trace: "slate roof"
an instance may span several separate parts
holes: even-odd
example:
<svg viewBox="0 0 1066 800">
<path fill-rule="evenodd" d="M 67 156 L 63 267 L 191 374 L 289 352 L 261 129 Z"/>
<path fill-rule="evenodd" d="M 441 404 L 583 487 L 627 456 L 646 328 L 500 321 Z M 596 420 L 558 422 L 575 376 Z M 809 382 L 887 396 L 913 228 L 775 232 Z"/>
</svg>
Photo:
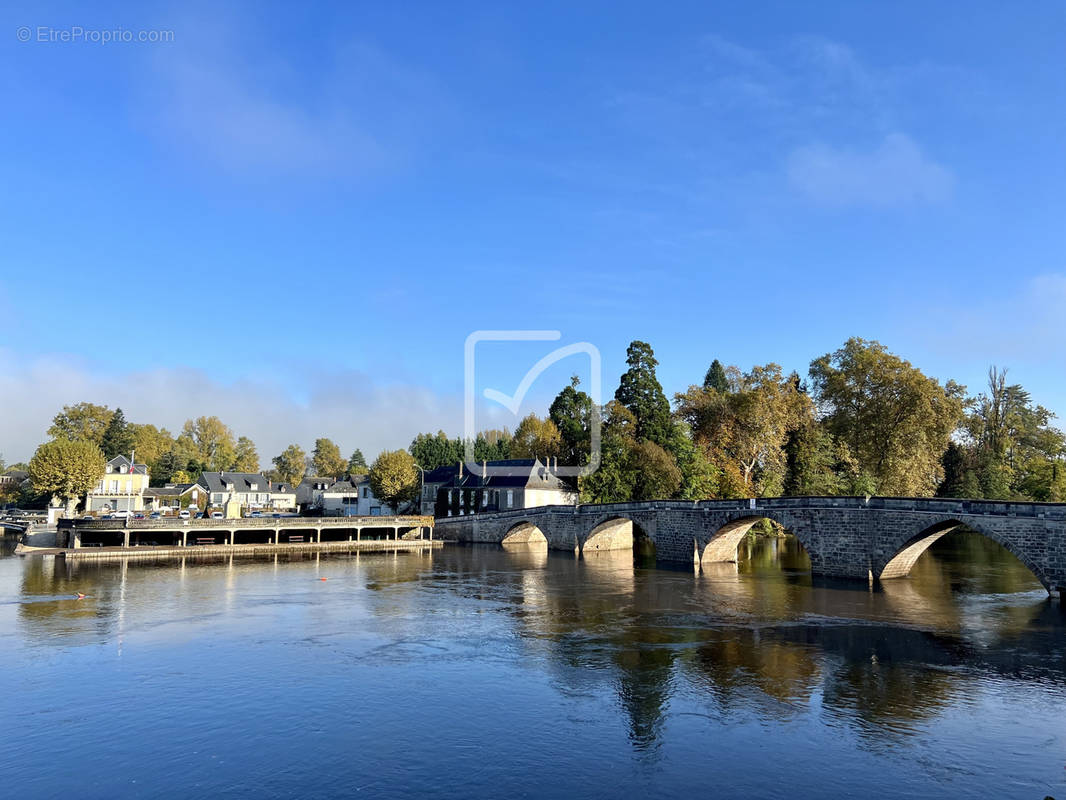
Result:
<svg viewBox="0 0 1066 800">
<path fill-rule="evenodd" d="M 148 469 L 146 464 L 133 464 L 134 468 L 133 473 L 130 473 L 129 467 L 131 463 L 130 459 L 122 455 L 118 455 L 107 462 L 107 465 L 112 468 L 111 474 L 136 474 L 148 475 Z"/>
<path fill-rule="evenodd" d="M 197 482 L 211 493 L 229 492 L 227 485 L 232 483 L 234 487 L 233 491 L 239 493 L 280 491 L 271 487 L 271 483 L 262 473 L 242 473 L 226 471 L 220 472 L 203 472 Z M 258 488 L 252 489 L 253 483 Z"/>
<path fill-rule="evenodd" d="M 440 470 L 449 470 L 448 478 L 440 482 L 443 488 L 516 488 L 555 489 L 565 491 L 575 491 L 572 481 L 558 476 L 544 463 L 537 459 L 511 459 L 487 462 L 487 476 L 482 478 L 480 469 L 473 474 L 465 464 L 460 479 L 458 465 L 439 468 L 433 472 Z M 426 483 L 431 483 L 428 473 Z"/>
<path fill-rule="evenodd" d="M 336 494 L 344 494 L 357 492 L 359 487 L 368 483 L 368 476 L 364 475 L 353 475 L 348 479 L 334 482 L 325 492 Z"/>
</svg>

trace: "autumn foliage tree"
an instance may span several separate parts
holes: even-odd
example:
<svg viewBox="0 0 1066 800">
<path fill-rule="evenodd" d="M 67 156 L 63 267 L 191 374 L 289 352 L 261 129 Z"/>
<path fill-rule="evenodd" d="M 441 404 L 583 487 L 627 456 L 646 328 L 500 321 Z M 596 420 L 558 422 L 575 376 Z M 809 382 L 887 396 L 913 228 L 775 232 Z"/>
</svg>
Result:
<svg viewBox="0 0 1066 800">
<path fill-rule="evenodd" d="M 398 511 L 401 505 L 417 499 L 420 483 L 420 475 L 412 455 L 405 450 L 386 451 L 381 453 L 371 466 L 368 475 L 370 487 L 376 497 Z"/>
<path fill-rule="evenodd" d="M 56 439 L 39 446 L 29 463 L 30 478 L 37 491 L 46 492 L 65 501 L 67 517 L 73 516 L 79 497 L 89 492 L 104 475 L 106 463 L 102 452 L 96 443 L 83 439 L 74 440 Z"/>
</svg>

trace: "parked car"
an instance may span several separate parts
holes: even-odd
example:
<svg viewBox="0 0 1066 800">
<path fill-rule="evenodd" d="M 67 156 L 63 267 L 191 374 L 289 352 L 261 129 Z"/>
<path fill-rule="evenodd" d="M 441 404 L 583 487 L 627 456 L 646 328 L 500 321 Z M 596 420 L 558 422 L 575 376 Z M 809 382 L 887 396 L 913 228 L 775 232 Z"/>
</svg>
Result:
<svg viewBox="0 0 1066 800">
<path fill-rule="evenodd" d="M 246 516 L 253 517 L 261 517 L 263 516 L 262 512 L 258 511 L 254 511 L 250 513 Z"/>
<path fill-rule="evenodd" d="M 157 511 L 155 511 L 150 513 L 149 518 L 150 519 L 161 519 L 162 515 Z"/>
<path fill-rule="evenodd" d="M 91 521 L 95 519 L 92 515 L 85 515 L 81 518 L 84 520 Z"/>
<path fill-rule="evenodd" d="M 212 512 L 211 513 L 211 518 L 214 519 L 223 519 L 223 513 L 220 511 L 214 511 Z"/>
<path fill-rule="evenodd" d="M 177 515 L 182 519 L 187 520 L 191 518 L 191 512 L 186 509 L 182 509 Z"/>
<path fill-rule="evenodd" d="M 133 519 L 137 520 L 141 520 L 145 519 L 145 514 L 141 513 L 137 513 L 133 515 Z"/>
</svg>

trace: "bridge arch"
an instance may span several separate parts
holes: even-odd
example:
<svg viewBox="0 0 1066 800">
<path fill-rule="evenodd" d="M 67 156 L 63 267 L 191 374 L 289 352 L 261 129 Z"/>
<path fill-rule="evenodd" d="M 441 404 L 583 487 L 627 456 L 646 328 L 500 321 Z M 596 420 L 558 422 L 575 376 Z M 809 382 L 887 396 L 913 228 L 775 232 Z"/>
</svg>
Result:
<svg viewBox="0 0 1066 800">
<path fill-rule="evenodd" d="M 599 518 L 591 527 L 581 543 L 581 552 L 607 550 L 633 550 L 637 538 L 649 538 L 637 522 L 626 516 L 616 514 Z"/>
<path fill-rule="evenodd" d="M 755 524 L 765 519 L 778 524 L 794 536 L 814 563 L 816 556 L 809 544 L 809 539 L 799 526 L 794 526 L 787 518 L 762 511 L 757 513 L 744 515 L 726 522 L 717 529 L 698 553 L 700 563 L 705 564 L 738 561 L 738 547 L 745 536 Z"/>
<path fill-rule="evenodd" d="M 930 524 L 926 522 L 922 524 L 917 532 L 903 539 L 880 572 L 879 579 L 886 580 L 907 577 L 917 560 L 936 542 L 946 535 L 961 528 L 975 532 L 999 544 L 1016 558 L 1050 591 L 1052 587 L 1047 577 L 1036 563 L 1031 560 L 1027 552 L 1016 544 L 1012 539 L 969 519 L 966 523 L 954 518 L 949 518 Z"/>
<path fill-rule="evenodd" d="M 503 546 L 523 544 L 548 544 L 548 540 L 541 528 L 532 522 L 527 520 L 523 520 L 513 525 L 505 534 L 501 542 Z"/>
</svg>

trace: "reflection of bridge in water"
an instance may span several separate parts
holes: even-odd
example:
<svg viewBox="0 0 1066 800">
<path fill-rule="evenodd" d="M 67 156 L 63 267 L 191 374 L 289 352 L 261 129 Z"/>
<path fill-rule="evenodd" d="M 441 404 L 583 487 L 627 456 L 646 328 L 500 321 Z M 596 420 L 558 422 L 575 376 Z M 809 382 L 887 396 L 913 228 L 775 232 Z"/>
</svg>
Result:
<svg viewBox="0 0 1066 800">
<path fill-rule="evenodd" d="M 930 594 L 913 607 L 888 584 L 881 588 L 856 585 L 853 581 L 780 573 L 775 577 L 748 575 L 727 564 L 715 564 L 694 575 L 689 570 L 639 569 L 628 552 L 604 551 L 576 555 L 549 551 L 543 542 L 494 549 L 475 545 L 471 554 L 447 549 L 433 556 L 438 575 L 453 575 L 459 593 L 477 585 L 478 597 L 495 608 L 509 609 L 529 651 L 549 655 L 562 691 L 579 695 L 605 680 L 613 681 L 630 721 L 630 735 L 637 748 L 655 745 L 673 693 L 697 688 L 705 692 L 710 713 L 718 717 L 751 712 L 784 719 L 808 713 L 816 698 L 824 713 L 857 725 L 864 737 L 905 737 L 971 691 L 988 672 L 1015 680 L 1066 684 L 1062 658 L 1066 651 L 1066 621 L 1056 603 L 1031 592 L 1018 596 L 1017 607 L 988 616 L 977 639 L 946 606 L 961 606 L 959 599 L 948 597 L 933 621 L 927 616 L 938 589 L 924 583 L 910 591 Z"/>
<path fill-rule="evenodd" d="M 796 536 L 810 557 L 813 574 L 839 577 L 888 579 L 906 576 L 922 553 L 943 536 L 960 528 L 971 529 L 1002 545 L 1029 568 L 1049 593 L 1056 594 L 1066 586 L 1066 504 L 1023 503 L 934 499 L 826 497 L 801 497 L 692 502 L 672 501 L 576 506 L 550 506 L 436 520 L 441 537 L 470 542 L 515 543 L 544 542 L 551 548 L 586 553 L 597 550 L 632 549 L 637 538 L 653 542 L 658 560 L 706 564 L 735 561 L 739 543 L 756 522 L 765 519 L 774 521 Z"/>
</svg>

